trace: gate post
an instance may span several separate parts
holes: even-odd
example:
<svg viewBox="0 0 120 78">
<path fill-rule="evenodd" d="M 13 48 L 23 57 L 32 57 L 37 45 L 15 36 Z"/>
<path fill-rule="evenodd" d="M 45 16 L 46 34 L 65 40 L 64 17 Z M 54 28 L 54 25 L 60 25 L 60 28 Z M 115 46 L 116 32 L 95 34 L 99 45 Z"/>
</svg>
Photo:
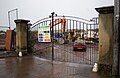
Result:
<svg viewBox="0 0 120 78">
<path fill-rule="evenodd" d="M 16 51 L 17 53 L 22 52 L 22 55 L 26 55 L 28 50 L 27 49 L 27 30 L 28 22 L 31 22 L 29 20 L 17 19 L 16 21 L 15 19 L 16 27 Z"/>
<path fill-rule="evenodd" d="M 94 8 L 98 11 L 96 12 L 99 12 L 99 56 L 98 67 L 98 71 L 102 74 L 106 74 L 111 75 L 112 69 L 113 52 L 113 46 L 114 36 L 113 38 L 114 29 L 113 24 L 114 26 L 114 6 L 110 6 L 106 7 Z"/>
<path fill-rule="evenodd" d="M 114 48 L 113 59 L 114 57 L 113 62 L 112 71 L 112 75 L 117 76 L 115 75 L 119 75 L 120 77 L 120 17 L 119 16 L 120 12 L 119 7 L 120 9 L 120 0 L 114 0 L 115 7 L 114 10 L 115 8 L 114 12 L 115 10 L 114 15 Z"/>
</svg>

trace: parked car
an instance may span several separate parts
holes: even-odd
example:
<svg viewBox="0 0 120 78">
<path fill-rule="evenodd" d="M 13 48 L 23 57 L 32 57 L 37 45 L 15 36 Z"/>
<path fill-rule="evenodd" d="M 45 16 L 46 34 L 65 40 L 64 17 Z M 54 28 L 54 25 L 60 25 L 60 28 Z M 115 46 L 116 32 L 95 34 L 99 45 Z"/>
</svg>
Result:
<svg viewBox="0 0 120 78">
<path fill-rule="evenodd" d="M 86 44 L 93 44 L 95 42 L 91 41 L 93 40 L 87 39 L 85 41 Z"/>
<path fill-rule="evenodd" d="M 87 47 L 86 43 L 85 45 L 85 40 L 75 40 L 73 45 L 73 49 L 74 51 L 77 50 L 81 50 L 86 51 Z"/>
</svg>

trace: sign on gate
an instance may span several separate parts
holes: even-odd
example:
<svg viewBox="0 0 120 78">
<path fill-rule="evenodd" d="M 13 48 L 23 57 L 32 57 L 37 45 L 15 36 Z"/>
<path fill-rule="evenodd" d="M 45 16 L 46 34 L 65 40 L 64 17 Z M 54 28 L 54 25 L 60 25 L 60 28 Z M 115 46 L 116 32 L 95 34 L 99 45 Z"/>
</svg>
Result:
<svg viewBox="0 0 120 78">
<path fill-rule="evenodd" d="M 50 26 L 39 26 L 38 29 L 38 42 L 51 42 L 50 31 Z"/>
</svg>

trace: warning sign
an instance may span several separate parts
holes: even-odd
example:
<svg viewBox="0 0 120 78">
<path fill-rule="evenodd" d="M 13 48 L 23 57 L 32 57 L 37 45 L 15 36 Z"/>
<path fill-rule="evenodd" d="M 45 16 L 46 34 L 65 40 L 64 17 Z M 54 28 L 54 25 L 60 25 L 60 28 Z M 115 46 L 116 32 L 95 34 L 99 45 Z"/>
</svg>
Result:
<svg viewBox="0 0 120 78">
<path fill-rule="evenodd" d="M 39 26 L 38 31 L 38 42 L 51 42 L 50 30 L 50 26 Z"/>
</svg>

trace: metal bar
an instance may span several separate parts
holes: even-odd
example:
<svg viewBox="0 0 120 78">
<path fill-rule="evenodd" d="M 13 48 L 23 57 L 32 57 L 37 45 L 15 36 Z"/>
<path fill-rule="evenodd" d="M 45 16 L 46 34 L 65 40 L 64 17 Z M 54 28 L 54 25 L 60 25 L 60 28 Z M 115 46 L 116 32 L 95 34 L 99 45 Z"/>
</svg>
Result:
<svg viewBox="0 0 120 78">
<path fill-rule="evenodd" d="M 49 58 L 47 56 L 47 54 L 45 51 L 43 54 L 45 58 Z M 47 43 L 44 43 L 46 47 L 46 51 L 47 51 L 48 47 L 47 49 Z M 42 26 L 45 26 L 45 21 L 43 21 Z"/>
<path fill-rule="evenodd" d="M 72 18 L 79 19 L 83 20 L 87 22 L 91 22 L 91 21 L 83 18 L 72 16 L 64 16 L 67 17 Z M 58 16 L 56 17 L 63 17 L 60 15 Z"/>
<path fill-rule="evenodd" d="M 60 26 L 59 28 L 60 25 L 58 23 L 58 35 L 60 32 Z M 58 40 L 59 44 L 62 44 L 59 42 L 61 42 L 59 37 Z M 59 57 L 59 53 L 55 54 L 58 56 L 56 57 Z"/>
<path fill-rule="evenodd" d="M 74 34 L 77 33 L 75 32 L 75 28 L 74 27 L 75 27 L 74 20 L 72 20 L 73 21 L 73 32 Z M 71 55 L 72 55 L 72 62 L 74 62 L 74 54 L 71 52 Z M 75 40 L 75 37 L 74 36 L 72 41 L 74 43 Z M 72 51 L 72 50 L 71 50 Z"/>
<path fill-rule="evenodd" d="M 69 29 L 68 24 L 68 20 L 66 20 L 66 24 L 67 32 L 67 41 L 68 39 L 68 33 L 69 35 L 68 27 Z M 67 47 L 67 49 L 66 56 L 67 54 L 66 58 L 67 60 L 65 61 L 70 61 L 68 60 L 69 56 L 68 58 L 69 51 L 69 47 Z M 68 43 L 69 43 L 69 42 L 68 41 Z"/>
<path fill-rule="evenodd" d="M 84 22 L 83 24 L 83 40 L 84 38 L 85 33 L 84 30 Z M 83 54 L 83 64 L 85 60 L 84 56 L 84 52 Z"/>
<path fill-rule="evenodd" d="M 71 19 L 70 21 L 70 33 L 71 31 Z"/>
<path fill-rule="evenodd" d="M 16 17 L 18 20 L 18 9 L 16 7 Z"/>
<path fill-rule="evenodd" d="M 80 31 L 80 40 L 82 38 L 82 34 L 81 33 L 82 32 L 81 29 L 82 31 L 81 26 L 81 22 L 79 22 L 79 27 Z M 81 60 L 79 56 L 78 55 L 79 59 L 78 57 L 78 63 L 80 59 Z"/>
<path fill-rule="evenodd" d="M 7 12 L 11 12 L 17 10 L 17 8 L 9 11 Z"/>
<path fill-rule="evenodd" d="M 71 45 L 69 51 L 70 49 L 70 63 L 71 61 Z M 71 19 L 70 21 L 70 36 L 71 34 Z M 71 44 L 71 35 L 70 37 L 70 46 Z"/>
<path fill-rule="evenodd" d="M 54 14 L 56 13 L 53 12 L 51 13 L 52 17 L 52 62 L 54 59 L 54 30 L 53 26 L 54 22 L 53 24 L 54 18 Z"/>
<path fill-rule="evenodd" d="M 8 12 L 8 19 L 9 25 L 9 29 L 11 29 L 10 18 L 10 12 Z"/>
<path fill-rule="evenodd" d="M 75 29 L 74 28 L 74 19 L 73 22 L 73 33 Z"/>
<path fill-rule="evenodd" d="M 78 24 L 77 23 L 79 22 L 76 21 L 76 32 L 78 32 L 78 28 L 77 30 Z"/>
<path fill-rule="evenodd" d="M 96 25 L 94 25 L 94 34 L 93 38 L 94 36 L 93 41 L 93 45 L 94 53 L 94 57 L 92 58 L 95 58 L 96 54 L 96 50 L 95 52 L 96 48 L 95 50 L 96 42 L 95 43 L 96 35 Z M 95 59 L 94 60 L 95 62 Z"/>
<path fill-rule="evenodd" d="M 57 32 L 57 24 L 55 27 L 54 33 L 55 31 L 55 36 Z M 55 52 L 54 55 L 54 59 L 57 60 L 57 57 Z M 56 36 L 55 38 L 55 43 L 54 44 L 56 49 Z"/>
<path fill-rule="evenodd" d="M 91 57 L 92 59 L 92 52 L 91 54 L 92 51 L 91 50 L 92 48 L 90 44 L 90 60 L 92 61 Z M 90 25 L 90 39 L 91 37 L 91 23 Z M 91 42 L 91 39 L 90 40 Z M 90 63 L 91 65 L 91 62 Z"/>
<path fill-rule="evenodd" d="M 9 11 L 8 12 L 8 17 L 9 25 L 9 29 L 11 29 L 10 18 L 10 14 L 12 11 L 16 11 L 16 17 L 18 20 L 18 9 L 17 8 Z"/>
</svg>

